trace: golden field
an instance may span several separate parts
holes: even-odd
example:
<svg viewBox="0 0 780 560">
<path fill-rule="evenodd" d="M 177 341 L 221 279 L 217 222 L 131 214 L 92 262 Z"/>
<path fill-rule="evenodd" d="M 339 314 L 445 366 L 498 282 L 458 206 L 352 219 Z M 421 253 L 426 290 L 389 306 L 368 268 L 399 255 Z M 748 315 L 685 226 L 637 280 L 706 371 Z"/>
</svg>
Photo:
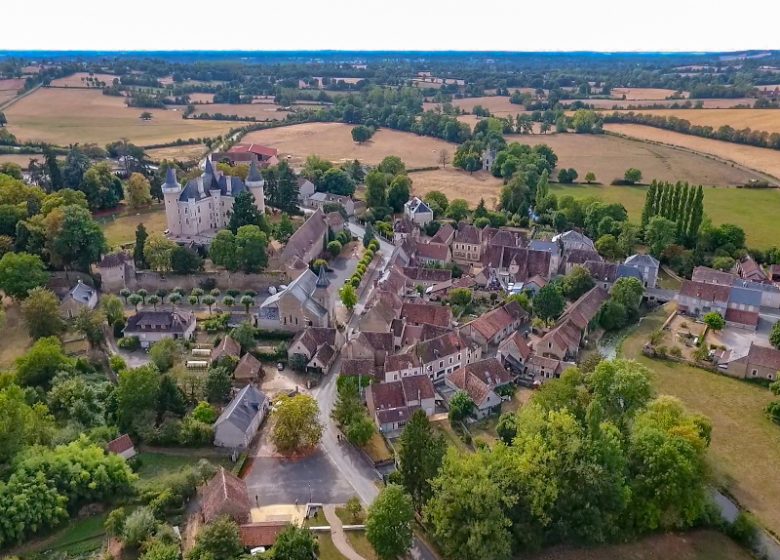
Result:
<svg viewBox="0 0 780 560">
<path fill-rule="evenodd" d="M 467 200 L 472 208 L 478 204 L 480 199 L 484 198 L 487 208 L 494 208 L 497 203 L 503 183 L 501 179 L 493 177 L 489 172 L 481 171 L 470 174 L 462 170 L 448 166 L 444 169 L 415 172 L 411 174 L 413 194 L 423 197 L 427 192 L 434 190 L 443 192 L 450 199 L 461 198 Z"/>
<path fill-rule="evenodd" d="M 643 114 L 669 116 L 687 120 L 695 125 L 710 126 L 716 129 L 722 126 L 727 125 L 737 129 L 749 128 L 755 130 L 780 133 L 780 110 L 772 109 L 655 109 L 651 110 L 636 110 Z"/>
<path fill-rule="evenodd" d="M 13 104 L 5 112 L 8 122 L 7 129 L 21 140 L 42 141 L 59 145 L 67 145 L 75 142 L 104 144 L 123 138 L 139 145 L 163 143 L 181 138 L 214 137 L 226 132 L 237 123 L 225 121 L 184 120 L 180 111 L 173 110 L 130 108 L 125 105 L 124 98 L 104 95 L 98 90 L 42 88 Z M 154 117 L 148 122 L 138 118 L 143 111 L 150 111 Z"/>
</svg>

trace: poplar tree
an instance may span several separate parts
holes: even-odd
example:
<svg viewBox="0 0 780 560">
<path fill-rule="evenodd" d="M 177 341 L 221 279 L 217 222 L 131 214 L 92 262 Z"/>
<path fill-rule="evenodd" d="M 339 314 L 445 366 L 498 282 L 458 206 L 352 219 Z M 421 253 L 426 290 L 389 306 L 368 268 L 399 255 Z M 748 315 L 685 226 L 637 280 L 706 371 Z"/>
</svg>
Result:
<svg viewBox="0 0 780 560">
<path fill-rule="evenodd" d="M 657 186 L 655 180 L 653 180 L 650 185 L 646 194 L 646 198 L 641 218 L 641 225 L 644 230 L 650 218 L 654 216 L 655 212 L 654 206 Z"/>
<path fill-rule="evenodd" d="M 692 210 L 687 235 L 687 237 L 691 245 L 695 245 L 698 235 L 698 231 L 703 219 L 703 190 L 701 184 L 697 188 Z"/>
</svg>

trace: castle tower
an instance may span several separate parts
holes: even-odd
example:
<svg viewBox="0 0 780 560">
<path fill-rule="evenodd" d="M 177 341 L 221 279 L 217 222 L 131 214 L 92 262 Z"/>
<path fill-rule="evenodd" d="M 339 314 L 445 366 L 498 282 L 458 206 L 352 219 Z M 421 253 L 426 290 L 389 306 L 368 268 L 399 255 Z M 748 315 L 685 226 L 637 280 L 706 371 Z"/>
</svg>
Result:
<svg viewBox="0 0 780 560">
<path fill-rule="evenodd" d="M 177 180 L 174 167 L 170 166 L 167 171 L 166 180 L 161 187 L 163 193 L 167 224 L 168 229 L 171 235 L 182 235 L 182 230 L 178 206 L 179 197 L 182 191 L 182 187 Z"/>
<path fill-rule="evenodd" d="M 246 179 L 245 184 L 254 197 L 256 207 L 261 213 L 265 213 L 264 186 L 264 181 L 255 161 L 252 161 L 250 165 L 249 171 Z"/>
<path fill-rule="evenodd" d="M 325 267 L 320 267 L 320 269 L 314 292 L 312 294 L 312 298 L 328 311 L 329 324 L 333 319 L 333 299 L 329 289 L 330 283 L 326 276 Z"/>
</svg>

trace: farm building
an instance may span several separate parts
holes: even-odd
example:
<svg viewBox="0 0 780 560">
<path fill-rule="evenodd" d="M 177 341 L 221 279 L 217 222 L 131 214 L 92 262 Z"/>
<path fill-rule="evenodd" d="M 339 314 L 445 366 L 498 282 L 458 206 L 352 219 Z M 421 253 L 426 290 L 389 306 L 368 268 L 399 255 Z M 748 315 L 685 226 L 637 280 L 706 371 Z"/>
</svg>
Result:
<svg viewBox="0 0 780 560">
<path fill-rule="evenodd" d="M 106 449 L 109 453 L 113 453 L 126 459 L 130 459 L 136 455 L 136 451 L 134 447 L 134 444 L 129 435 L 124 434 L 106 444 Z"/>
</svg>

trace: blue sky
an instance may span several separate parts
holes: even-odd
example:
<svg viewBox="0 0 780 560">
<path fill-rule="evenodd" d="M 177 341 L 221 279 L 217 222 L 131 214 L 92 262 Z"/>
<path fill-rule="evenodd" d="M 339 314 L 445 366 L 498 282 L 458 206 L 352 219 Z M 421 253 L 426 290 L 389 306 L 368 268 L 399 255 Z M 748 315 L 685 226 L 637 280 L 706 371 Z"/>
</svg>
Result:
<svg viewBox="0 0 780 560">
<path fill-rule="evenodd" d="M 234 0 L 227 2 L 196 0 L 134 0 L 119 3 L 102 0 L 39 0 L 29 3 L 21 0 L 4 0 L 0 5 L 0 49 L 95 50 L 301 50 L 313 49 L 396 50 L 495 50 L 528 51 L 588 50 L 607 51 L 700 51 L 780 48 L 780 35 L 777 30 L 780 6 L 776 0 L 724 5 L 710 0 L 655 0 L 637 3 L 624 0 L 563 0 L 542 2 L 522 0 L 485 0 L 467 2 L 463 0 L 291 0 Z"/>
</svg>

